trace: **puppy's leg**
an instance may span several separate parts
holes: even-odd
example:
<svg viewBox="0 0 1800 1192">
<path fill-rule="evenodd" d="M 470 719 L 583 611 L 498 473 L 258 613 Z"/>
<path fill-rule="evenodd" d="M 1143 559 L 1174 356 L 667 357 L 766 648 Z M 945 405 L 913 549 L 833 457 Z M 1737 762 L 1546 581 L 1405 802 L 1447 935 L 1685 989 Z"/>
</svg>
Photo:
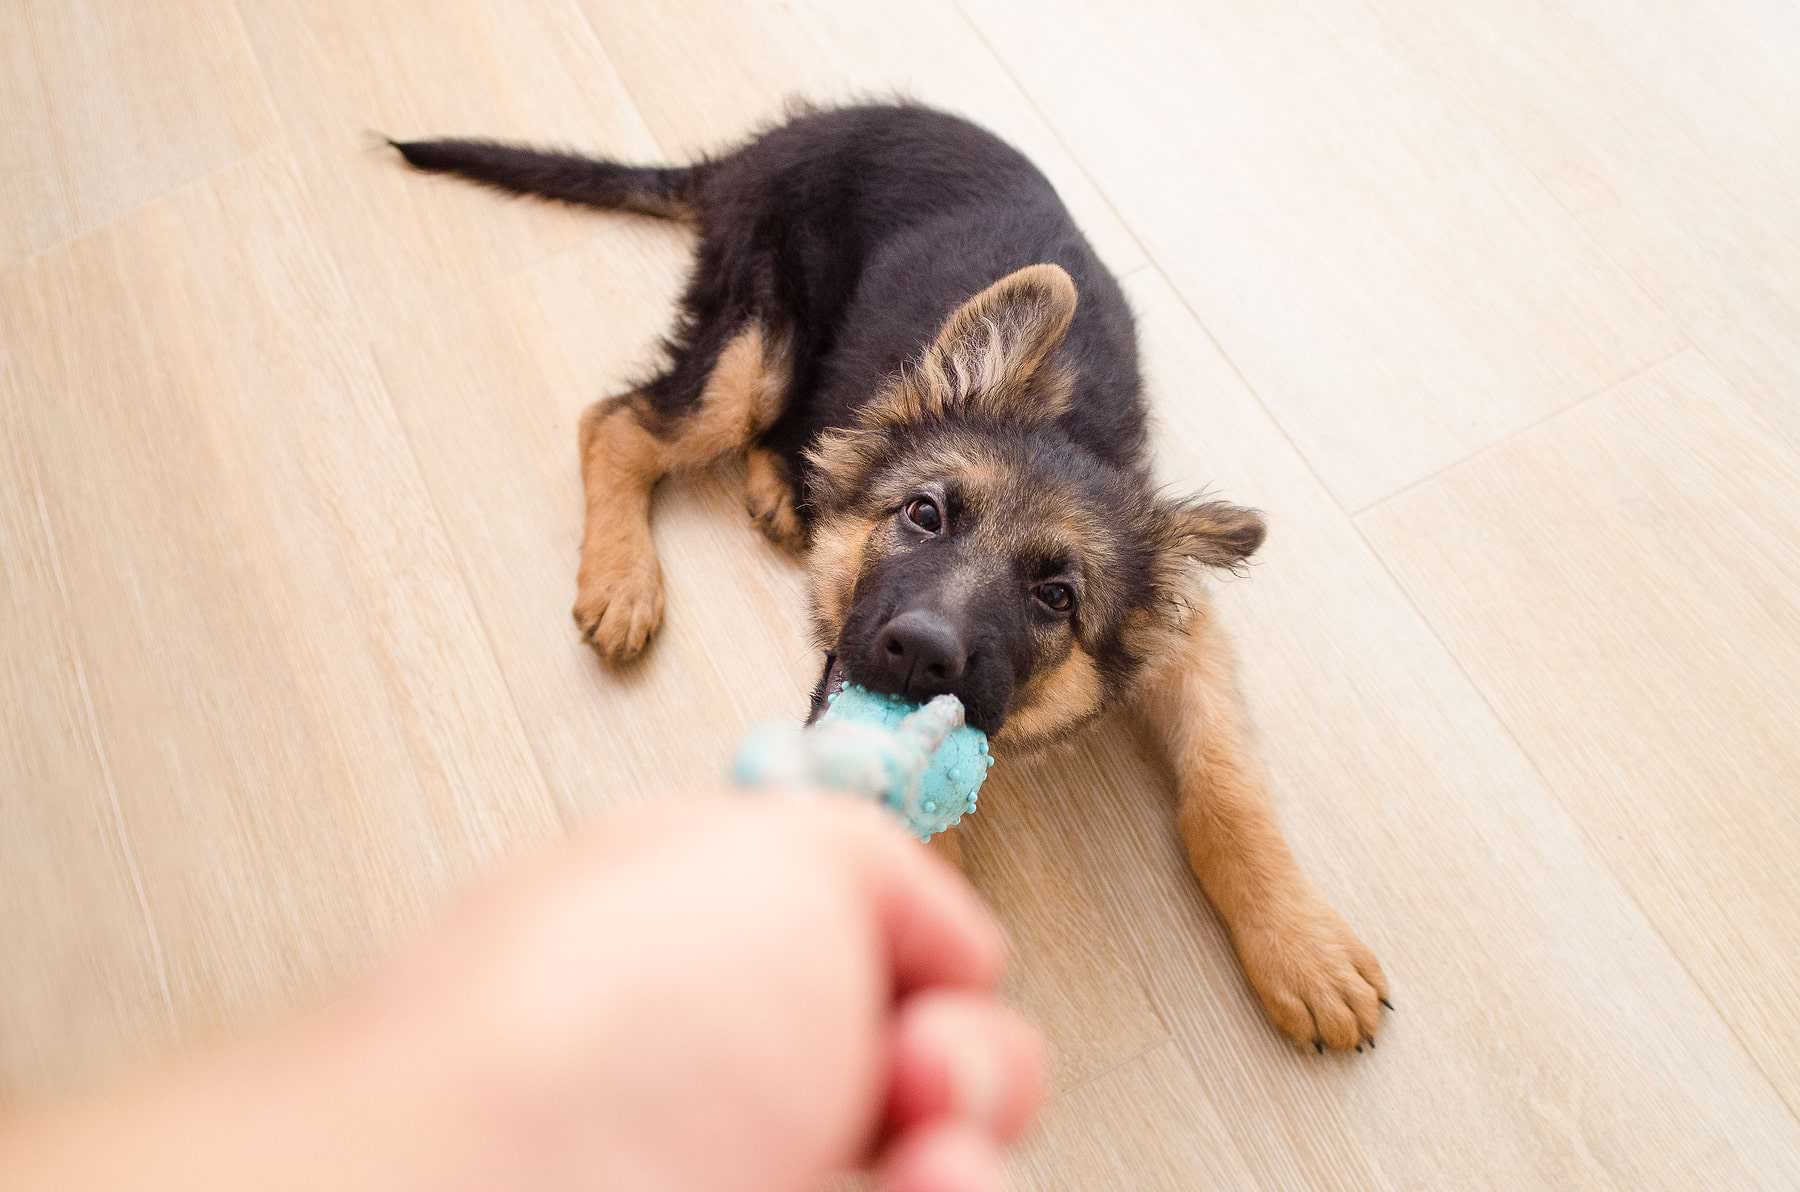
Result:
<svg viewBox="0 0 1800 1192">
<path fill-rule="evenodd" d="M 701 467 L 746 446 L 775 420 L 786 397 L 785 362 L 775 337 L 758 321 L 728 327 L 702 327 L 668 372 L 635 391 L 596 403 L 582 416 L 580 432 L 581 469 L 586 501 L 586 519 L 573 616 L 584 638 L 610 661 L 622 662 L 639 654 L 661 621 L 664 590 L 650 530 L 651 495 L 656 484 L 670 472 Z"/>
<path fill-rule="evenodd" d="M 805 546 L 804 529 L 796 508 L 796 491 L 785 463 L 777 453 L 765 446 L 753 445 L 746 451 L 746 509 L 753 522 L 764 535 L 781 548 L 797 552 Z"/>
<path fill-rule="evenodd" d="M 1234 680 L 1231 647 L 1208 604 L 1202 602 L 1168 666 L 1150 679 L 1140 706 L 1145 727 L 1173 771 L 1179 797 L 1179 827 L 1195 874 L 1225 924 L 1247 976 L 1274 1024 L 1299 1044 L 1316 1047 L 1357 1048 L 1374 1037 L 1389 988 L 1378 962 L 1303 875 L 1273 816 L 1263 770 L 1251 748 Z"/>
</svg>

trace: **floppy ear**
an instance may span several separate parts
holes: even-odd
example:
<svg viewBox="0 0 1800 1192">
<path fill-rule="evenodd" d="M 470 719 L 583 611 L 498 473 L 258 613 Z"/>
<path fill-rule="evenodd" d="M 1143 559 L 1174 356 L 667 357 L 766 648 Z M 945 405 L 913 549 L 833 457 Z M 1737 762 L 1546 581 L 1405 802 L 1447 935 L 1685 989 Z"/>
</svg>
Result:
<svg viewBox="0 0 1800 1192">
<path fill-rule="evenodd" d="M 936 413 L 960 403 L 987 414 L 1025 416 L 1037 421 L 1053 418 L 1065 411 L 1070 394 L 1067 381 L 1040 386 L 1028 395 L 1033 380 L 1059 381 L 1047 375 L 1046 364 L 1069 330 L 1076 308 L 1077 292 L 1070 275 L 1056 264 L 1044 263 L 1021 268 L 980 291 L 950 315 L 920 362 L 914 392 L 922 414 Z"/>
<path fill-rule="evenodd" d="M 1266 523 L 1259 512 L 1222 501 L 1180 503 L 1163 507 L 1166 529 L 1166 549 L 1172 554 L 1210 566 L 1231 569 L 1248 559 L 1262 546 L 1266 536 Z"/>
</svg>

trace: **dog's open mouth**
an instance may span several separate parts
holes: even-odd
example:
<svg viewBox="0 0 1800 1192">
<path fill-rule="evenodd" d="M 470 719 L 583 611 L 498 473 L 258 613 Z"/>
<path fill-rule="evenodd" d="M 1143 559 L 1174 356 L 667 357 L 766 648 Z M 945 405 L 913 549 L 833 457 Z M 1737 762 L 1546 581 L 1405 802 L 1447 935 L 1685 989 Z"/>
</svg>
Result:
<svg viewBox="0 0 1800 1192">
<path fill-rule="evenodd" d="M 827 707 L 827 696 L 843 679 L 842 670 L 835 652 L 827 652 L 819 679 L 813 691 L 806 723 L 810 725 L 817 721 Z"/>
</svg>

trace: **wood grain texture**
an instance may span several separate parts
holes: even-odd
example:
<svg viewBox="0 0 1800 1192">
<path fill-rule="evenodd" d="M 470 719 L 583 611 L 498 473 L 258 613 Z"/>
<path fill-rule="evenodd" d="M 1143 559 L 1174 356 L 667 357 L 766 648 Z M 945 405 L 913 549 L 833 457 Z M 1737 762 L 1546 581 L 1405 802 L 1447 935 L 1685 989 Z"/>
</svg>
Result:
<svg viewBox="0 0 1800 1192">
<path fill-rule="evenodd" d="M 273 118 L 231 0 L 157 0 L 151 3 L 116 4 L 101 0 L 7 0 L 4 41 L 24 43 L 36 59 L 48 140 L 66 186 L 66 209 L 57 222 L 66 234 L 98 227 L 145 202 L 238 159 L 272 139 Z M 9 75 L 22 51 L 17 44 L 5 51 Z M 6 116 L 8 122 L 30 119 L 31 106 Z M 39 237 L 25 246 L 38 249 L 50 242 Z M 43 169 L 41 154 L 25 161 Z"/>
<path fill-rule="evenodd" d="M 4 0 L 0 5 L 0 103 L 0 161 L 8 164 L 0 173 L 0 268 L 59 242 L 70 234 L 75 215 L 38 65 L 25 0 Z"/>
<path fill-rule="evenodd" d="M 403 171 L 364 131 L 509 135 L 658 160 L 726 144 L 797 96 L 908 91 L 987 121 L 1039 161 L 1127 285 L 1140 316 L 1164 479 L 1267 509 L 1273 537 L 1247 578 L 1218 585 L 1283 821 L 1306 868 L 1383 959 L 1399 1006 L 1370 1055 L 1299 1055 L 1267 1027 L 1175 840 L 1168 787 L 1121 724 L 1040 760 L 1006 759 L 962 837 L 969 869 L 1014 942 L 1007 991 L 1052 1037 L 1056 1099 L 1017 1170 L 1032 1188 L 1790 1188 L 1800 1185 L 1793 798 L 1800 452 L 1795 9 L 1774 3 L 1586 0 L 1057 3 L 563 0 L 0 2 L 0 711 L 0 1090 L 80 1080 L 163 1038 L 257 1017 L 356 968 L 496 852 L 634 801 L 713 788 L 751 725 L 797 717 L 815 673 L 797 567 L 747 524 L 737 470 L 664 484 L 655 505 L 670 608 L 660 641 L 629 671 L 603 669 L 569 622 L 580 514 L 574 427 L 581 408 L 636 376 L 667 319 L 689 244 L 675 226 L 516 202 Z"/>
<path fill-rule="evenodd" d="M 0 985 L 0 1100 L 10 1087 L 60 1086 L 116 1067 L 121 1059 L 168 1035 L 174 1025 L 163 962 L 119 819 L 116 796 L 89 702 L 85 670 L 74 646 L 71 611 L 60 559 L 45 522 L 40 474 L 14 424 L 11 404 L 0 409 L 0 608 L 0 704 L 5 720 L 0 747 Z"/>
<path fill-rule="evenodd" d="M 965 7 L 1091 170 L 1151 254 L 1341 502 L 1358 509 L 1680 348 L 1685 340 L 1480 122 L 1386 40 L 1385 30 L 1360 7 L 1329 0 L 1282 0 L 1267 4 L 1142 3 L 1115 14 L 1073 0 L 1045 5 L 1018 0 L 969 0 Z"/>
<path fill-rule="evenodd" d="M 1446 5 L 1385 0 L 1376 5 L 1398 39 L 1440 86 L 1481 115 L 1584 228 L 1781 433 L 1800 441 L 1800 220 L 1795 220 L 1793 195 L 1800 184 L 1800 80 L 1792 65 L 1800 56 L 1800 10 L 1785 4 L 1735 4 L 1721 12 L 1664 1 L 1646 7 L 1609 0 L 1511 0 L 1497 5 Z M 1490 52 L 1503 37 L 1509 53 Z"/>
<path fill-rule="evenodd" d="M 395 0 L 372 5 L 354 0 L 320 0 L 298 5 L 279 0 L 240 0 L 245 24 L 298 161 L 302 209 L 342 271 L 351 302 L 386 326 L 471 282 L 504 274 L 584 239 L 595 229 L 591 214 L 533 202 L 503 203 L 471 186 L 412 175 L 377 136 L 467 135 L 573 144 L 618 157 L 656 159 L 661 155 L 574 0 L 527 4 L 472 0 Z"/>
<path fill-rule="evenodd" d="M 1128 945 L 1131 911 L 1110 903 L 1102 891 L 1103 876 L 1086 864 L 1078 845 L 1045 810 L 1046 803 L 1092 797 L 1105 788 L 1088 780 L 1100 757 L 1091 746 L 1079 756 L 1014 763 L 984 786 L 981 814 L 967 822 L 963 841 L 964 867 L 977 889 L 996 910 L 1009 941 L 1012 956 L 1004 993 L 1044 1030 L 1052 1062 L 1052 1092 L 1076 1087 L 1170 1036 L 1150 997 L 1141 964 Z M 1061 874 L 1060 890 L 1053 907 L 1043 900 L 1045 874 Z"/>
<path fill-rule="evenodd" d="M 651 0 L 581 0 L 637 103 L 662 144 L 676 153 L 705 152 L 738 141 L 750 126 L 778 117 L 785 101 L 882 97 L 900 92 L 976 118 L 1020 147 L 1045 171 L 1107 263 L 1118 272 L 1127 273 L 1145 263 L 1143 251 L 1081 166 L 1071 156 L 978 33 L 949 0 L 899 6 L 819 0 L 696 0 L 674 6 Z"/>
<path fill-rule="evenodd" d="M 1065 1189 L 1245 1189 L 1258 1186 L 1250 1166 L 1238 1155 L 1229 1124 L 1222 1118 L 1204 1084 L 1177 1046 L 1165 1044 L 1134 1058 L 1060 1099 L 1049 1110 L 1013 1166 L 1016 1188 L 1056 1192 Z M 1147 1104 L 1166 1106 L 1166 1113 L 1152 1117 L 1143 1112 Z"/>
<path fill-rule="evenodd" d="M 1800 1017 L 1800 880 L 1791 859 L 1799 848 L 1800 694 L 1800 455 L 1785 447 L 1710 365 L 1689 353 L 1365 516 L 1370 537 L 1504 719 L 1562 802 L 1792 1106 L 1800 1107 L 1800 1046 L 1792 1026 Z"/>
<path fill-rule="evenodd" d="M 1297 1054 L 1264 1025 L 1170 833 L 1170 806 L 1120 736 L 1102 744 L 1093 768 L 1064 769 L 1040 806 L 1079 851 L 1071 872 L 1093 874 L 1143 966 L 1154 1003 L 1204 1079 L 1260 1186 L 1372 1187 L 1685 1186 L 1708 1182 L 1777 1187 L 1800 1172 L 1800 1129 L 1696 982 L 1619 882 L 1362 540 L 1160 279 L 1147 274 L 1128 287 L 1140 313 L 1150 375 L 1163 394 L 1178 380 L 1206 399 L 1161 402 L 1162 474 L 1184 488 L 1212 482 L 1224 496 L 1264 504 L 1272 526 L 1269 546 L 1248 580 L 1220 585 L 1220 609 L 1241 643 L 1243 686 L 1268 759 L 1283 819 L 1305 866 L 1384 961 L 1398 1006 L 1375 1054 L 1339 1061 Z M 1446 1121 L 1482 1122 L 1476 1133 L 1444 1129 Z"/>
<path fill-rule="evenodd" d="M 754 534 L 729 475 L 669 483 L 658 496 L 655 525 L 669 596 L 665 626 L 641 665 L 610 673 L 580 641 L 570 615 L 582 510 L 575 425 L 587 403 L 627 387 L 667 325 L 688 253 L 686 237 L 676 229 L 596 216 L 594 242 L 466 297 L 434 318 L 376 344 L 381 371 L 457 554 L 549 783 L 572 818 L 586 816 L 662 789 L 713 787 L 746 728 L 769 716 L 798 717 L 815 670 L 805 638 L 797 569 Z M 740 673 L 760 676 L 753 685 L 735 681 Z"/>
<path fill-rule="evenodd" d="M 69 607 L 65 631 L 80 659 L 153 916 L 165 946 L 176 1011 L 186 1023 L 246 1012 L 337 973 L 413 919 L 453 879 L 513 837 L 539 834 L 556 822 L 475 616 L 367 353 L 346 338 L 340 286 L 290 201 L 292 173 L 281 157 L 258 157 L 0 280 L 0 335 L 14 348 L 6 378 L 11 425 L 38 455 L 47 530 L 59 545 Z"/>
</svg>

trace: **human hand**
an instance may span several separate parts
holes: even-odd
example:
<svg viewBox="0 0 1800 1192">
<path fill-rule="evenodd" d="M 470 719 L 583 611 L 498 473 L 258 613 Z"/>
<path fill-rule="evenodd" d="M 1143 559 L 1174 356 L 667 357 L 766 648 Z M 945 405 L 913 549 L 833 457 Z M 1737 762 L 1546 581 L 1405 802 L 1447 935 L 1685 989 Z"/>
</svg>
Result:
<svg viewBox="0 0 1800 1192">
<path fill-rule="evenodd" d="M 513 1192 L 803 1192 L 839 1171 L 876 1164 L 894 1192 L 997 1192 L 1001 1150 L 1032 1117 L 1042 1094 L 1038 1036 L 994 999 L 1003 954 L 998 929 L 961 879 L 871 808 L 847 802 L 786 802 L 771 798 L 670 807 L 597 822 L 549 853 L 477 888 L 459 909 L 362 992 L 276 1036 L 201 1056 L 86 1100 L 0 1121 L 0 1186 L 14 1192 L 77 1188 L 204 1192 L 255 1186 L 269 1192 Z"/>
<path fill-rule="evenodd" d="M 557 852 L 482 888 L 384 982 L 358 1013 L 358 1033 L 385 1069 L 433 1088 L 434 1110 L 400 1128 L 458 1187 L 792 1192 L 873 1160 L 903 1192 L 984 1192 L 1001 1187 L 999 1148 L 1019 1133 L 1039 1104 L 1041 1068 L 1037 1036 L 993 998 L 1003 958 L 998 929 L 961 879 L 871 810 L 850 804 L 738 800 L 643 812 L 593 825 Z"/>
</svg>

